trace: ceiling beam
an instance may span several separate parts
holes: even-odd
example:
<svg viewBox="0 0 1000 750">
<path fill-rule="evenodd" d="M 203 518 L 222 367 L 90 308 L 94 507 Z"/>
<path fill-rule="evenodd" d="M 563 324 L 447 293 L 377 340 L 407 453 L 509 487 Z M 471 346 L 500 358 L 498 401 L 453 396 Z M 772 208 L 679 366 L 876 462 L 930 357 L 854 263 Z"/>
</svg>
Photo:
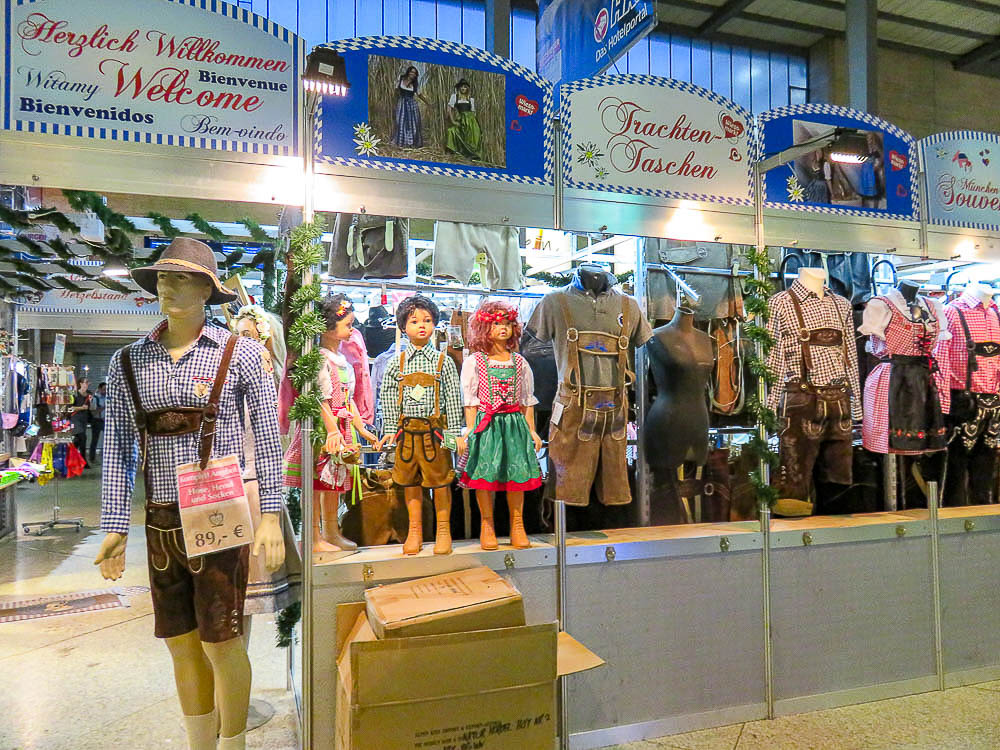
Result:
<svg viewBox="0 0 1000 750">
<path fill-rule="evenodd" d="M 724 4 L 718 7 L 707 20 L 702 23 L 697 29 L 699 34 L 707 34 L 717 31 L 726 23 L 736 17 L 756 0 L 728 0 Z"/>
<path fill-rule="evenodd" d="M 992 35 L 981 32 L 953 26 L 946 25 L 883 11 L 878 11 L 878 20 L 906 25 L 940 33 L 979 40 L 992 39 Z M 845 12 L 845 4 L 836 0 L 796 0 L 799 2 L 817 7 L 840 12 Z M 1000 6 L 996 6 L 999 14 Z"/>
<path fill-rule="evenodd" d="M 992 40 L 956 58 L 953 63 L 953 66 L 957 71 L 968 70 L 992 59 L 1000 53 L 1000 36 L 992 38 Z"/>
<path fill-rule="evenodd" d="M 980 0 L 939 0 L 944 3 L 1000 15 L 1000 6 Z"/>
</svg>

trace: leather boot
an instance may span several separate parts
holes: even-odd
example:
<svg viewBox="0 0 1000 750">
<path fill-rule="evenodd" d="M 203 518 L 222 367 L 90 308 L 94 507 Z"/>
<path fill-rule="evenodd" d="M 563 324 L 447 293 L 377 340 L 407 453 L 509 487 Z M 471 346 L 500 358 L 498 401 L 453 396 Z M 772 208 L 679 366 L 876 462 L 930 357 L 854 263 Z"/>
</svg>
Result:
<svg viewBox="0 0 1000 750">
<path fill-rule="evenodd" d="M 434 500 L 436 524 L 434 554 L 440 555 L 452 553 L 452 541 L 450 529 L 451 495 L 449 488 L 434 490 Z"/>
<path fill-rule="evenodd" d="M 420 495 L 414 498 L 407 496 L 405 500 L 409 522 L 407 536 L 403 546 L 403 555 L 416 555 L 421 551 L 423 540 L 422 515 L 423 503 L 422 490 Z"/>
<path fill-rule="evenodd" d="M 352 551 L 357 549 L 357 544 L 340 534 L 338 513 L 340 498 L 340 494 L 331 492 L 320 492 L 323 539 L 340 550 Z"/>
<path fill-rule="evenodd" d="M 481 527 L 480 536 L 481 548 L 485 550 L 494 550 L 498 548 L 498 544 L 495 531 L 493 514 L 495 497 L 492 493 L 482 490 L 476 490 L 476 497 L 481 517 Z"/>
<path fill-rule="evenodd" d="M 508 492 L 507 496 L 510 518 L 510 538 L 512 546 L 519 549 L 523 549 L 530 548 L 531 545 L 524 528 L 523 517 L 523 510 L 524 496 L 523 492 Z"/>
</svg>

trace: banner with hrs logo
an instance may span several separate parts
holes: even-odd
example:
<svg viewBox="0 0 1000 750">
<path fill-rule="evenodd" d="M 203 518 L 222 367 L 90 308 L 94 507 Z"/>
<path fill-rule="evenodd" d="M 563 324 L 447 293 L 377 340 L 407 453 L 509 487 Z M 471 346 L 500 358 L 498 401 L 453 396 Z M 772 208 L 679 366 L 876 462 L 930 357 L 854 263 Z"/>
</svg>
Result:
<svg viewBox="0 0 1000 750">
<path fill-rule="evenodd" d="M 297 36 L 262 17 L 220 0 L 132 0 L 112 3 L 95 0 L 5 0 L 4 129 L 164 145 L 283 155 L 297 155 L 299 72 L 304 50 Z"/>
<path fill-rule="evenodd" d="M 930 224 L 996 231 L 1000 231 L 1000 138 L 997 134 L 969 131 L 953 131 L 930 136 L 919 141 L 926 178 L 928 220 Z"/>
<path fill-rule="evenodd" d="M 680 81 L 641 75 L 610 75 L 577 81 L 562 85 L 560 111 L 565 130 L 563 156 L 568 187 L 745 205 L 751 204 L 751 165 L 755 156 L 751 115 L 735 103 L 708 90 Z"/>
</svg>

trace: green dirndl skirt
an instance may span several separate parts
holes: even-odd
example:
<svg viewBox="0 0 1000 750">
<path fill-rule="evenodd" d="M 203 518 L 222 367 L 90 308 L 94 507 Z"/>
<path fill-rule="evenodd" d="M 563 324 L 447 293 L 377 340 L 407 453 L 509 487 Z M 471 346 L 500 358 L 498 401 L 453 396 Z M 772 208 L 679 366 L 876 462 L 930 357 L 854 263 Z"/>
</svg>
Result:
<svg viewBox="0 0 1000 750">
<path fill-rule="evenodd" d="M 542 483 L 542 474 L 528 427 L 522 413 L 497 413 L 482 432 L 471 432 L 468 437 L 467 459 L 460 484 L 471 489 L 482 489 L 496 491 L 523 491 L 538 488 Z M 480 411 L 476 423 L 477 429 L 484 416 Z"/>
</svg>

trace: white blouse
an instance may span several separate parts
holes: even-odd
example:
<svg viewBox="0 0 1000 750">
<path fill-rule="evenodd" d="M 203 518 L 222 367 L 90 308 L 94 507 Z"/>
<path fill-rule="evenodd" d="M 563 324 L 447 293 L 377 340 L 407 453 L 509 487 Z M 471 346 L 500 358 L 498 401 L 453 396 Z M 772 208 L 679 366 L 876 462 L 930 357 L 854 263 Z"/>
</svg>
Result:
<svg viewBox="0 0 1000 750">
<path fill-rule="evenodd" d="M 459 100 L 457 94 L 453 93 L 449 99 L 448 106 L 455 109 L 457 102 L 467 103 L 471 105 L 471 111 L 476 112 L 475 100 L 474 97 L 464 98 Z"/>
<path fill-rule="evenodd" d="M 478 396 L 479 379 L 475 353 L 470 353 L 464 357 L 460 380 L 463 393 L 464 405 L 470 407 L 479 406 L 480 402 Z M 523 376 L 518 397 L 519 403 L 523 406 L 533 406 L 538 403 L 538 399 L 534 396 L 534 389 L 533 374 L 530 366 L 526 360 L 521 363 Z M 512 352 L 512 359 L 505 362 L 490 358 L 487 363 L 492 366 L 507 367 L 515 367 L 513 357 L 521 356 Z"/>
<path fill-rule="evenodd" d="M 356 384 L 354 368 L 343 354 L 338 351 L 336 352 L 321 347 L 320 351 L 324 357 L 324 362 L 320 369 L 317 379 L 322 399 L 325 400 L 333 398 L 334 392 L 334 382 L 339 387 L 341 382 L 339 370 L 346 373 L 346 385 L 348 389 L 349 399 L 353 399 Z"/>
<path fill-rule="evenodd" d="M 866 306 L 863 315 L 862 323 L 858 328 L 859 333 L 884 339 L 886 329 L 892 317 L 892 312 L 888 304 L 883 300 L 874 297 Z M 951 339 L 951 333 L 947 331 L 947 322 L 944 311 L 944 305 L 941 299 L 917 295 L 916 301 L 929 308 L 929 312 L 937 319 L 940 328 L 938 338 L 939 342 Z M 910 306 L 898 290 L 893 289 L 883 296 L 907 319 L 911 319 Z"/>
</svg>

